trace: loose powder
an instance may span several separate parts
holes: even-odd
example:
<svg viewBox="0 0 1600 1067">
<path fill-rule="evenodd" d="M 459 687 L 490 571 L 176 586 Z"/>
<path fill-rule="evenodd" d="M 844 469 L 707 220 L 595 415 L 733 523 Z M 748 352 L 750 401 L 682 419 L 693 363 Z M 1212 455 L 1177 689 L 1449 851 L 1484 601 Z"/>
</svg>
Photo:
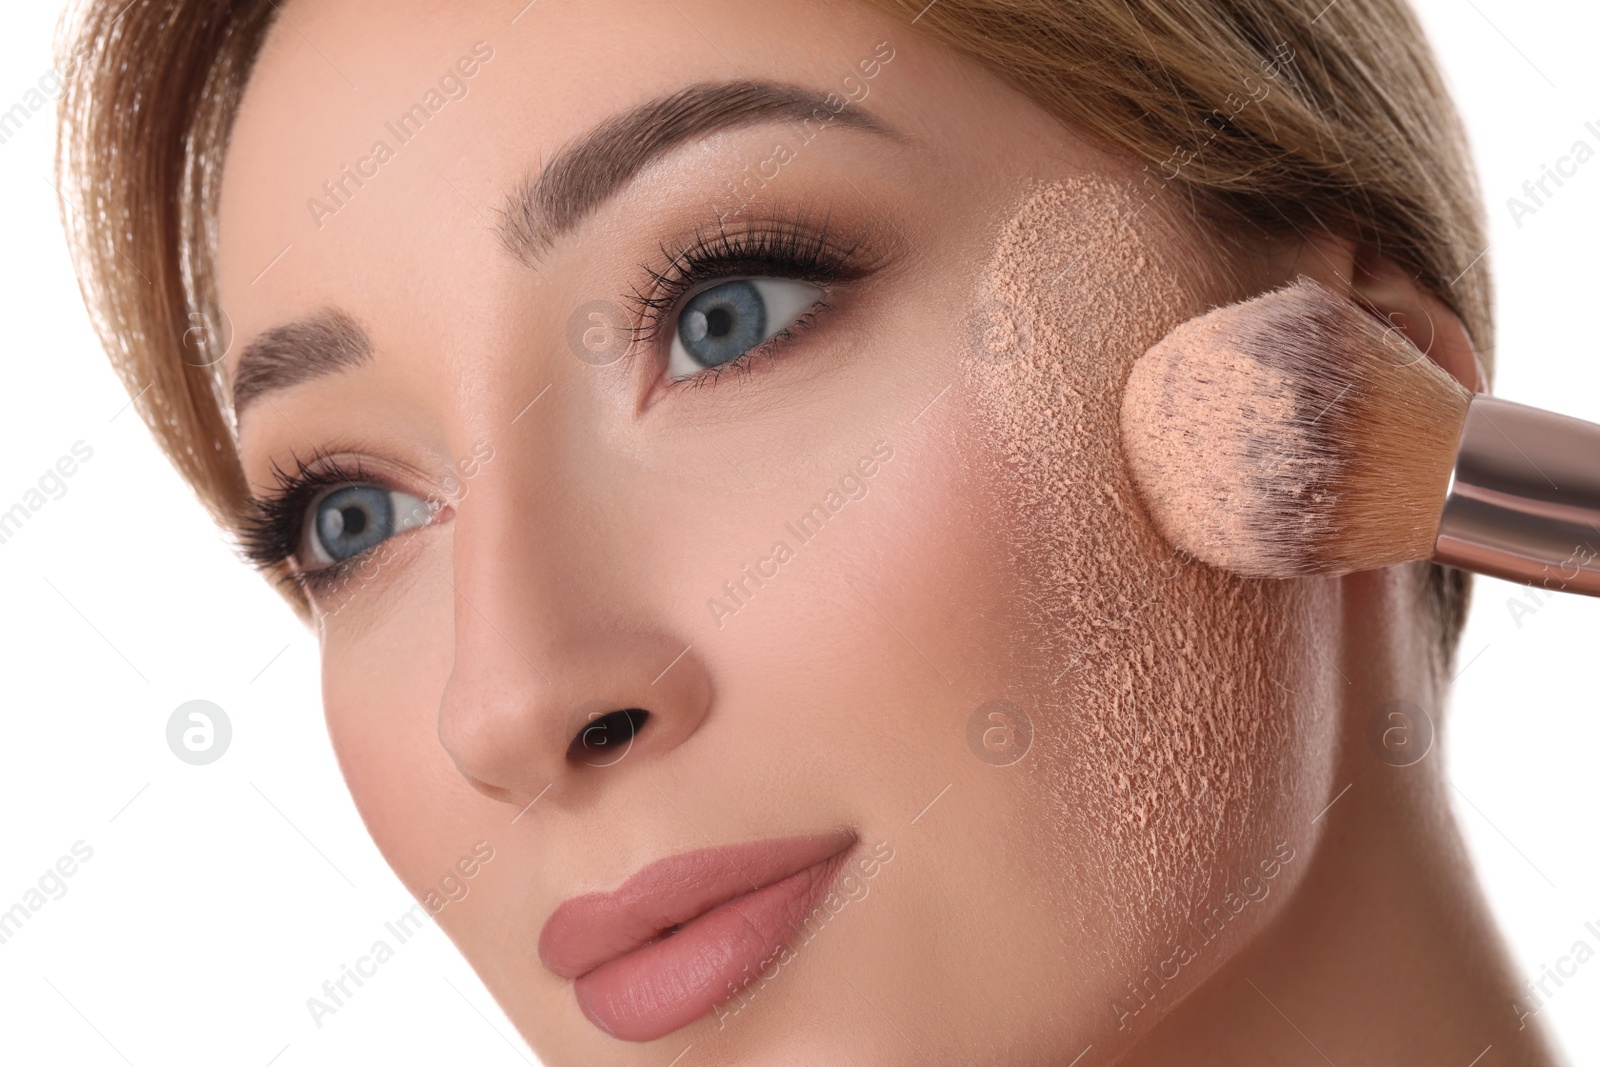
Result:
<svg viewBox="0 0 1600 1067">
<path fill-rule="evenodd" d="M 1145 514 L 1120 455 L 1119 412 L 1123 386 L 1133 361 L 1177 324 L 1230 297 L 1193 236 L 1141 206 L 1132 184 L 1097 178 L 1059 182 L 1034 191 L 1001 230 L 981 284 L 962 368 L 978 407 L 978 462 L 986 464 L 1002 528 L 997 535 L 1020 584 L 1019 669 L 1033 691 L 1017 695 L 1035 707 L 1035 754 L 1024 764 L 1038 775 L 1045 829 L 1058 837 L 1056 855 L 1076 868 L 1058 872 L 1056 905 L 1120 936 L 1126 955 L 1101 962 L 1128 979 L 1139 974 L 1141 946 L 1170 944 L 1190 917 L 1214 905 L 1260 857 L 1270 854 L 1306 731 L 1296 726 L 1291 702 L 1325 674 L 1305 652 L 1303 584 L 1243 580 L 1181 556 L 1161 539 Z"/>
</svg>

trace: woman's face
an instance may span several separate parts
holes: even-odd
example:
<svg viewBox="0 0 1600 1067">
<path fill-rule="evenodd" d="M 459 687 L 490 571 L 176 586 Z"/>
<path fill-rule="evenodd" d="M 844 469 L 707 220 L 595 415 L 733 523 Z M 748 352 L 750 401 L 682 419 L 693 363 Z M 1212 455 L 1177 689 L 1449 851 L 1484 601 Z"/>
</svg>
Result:
<svg viewBox="0 0 1600 1067">
<path fill-rule="evenodd" d="M 295 560 L 316 611 L 329 729 L 356 802 L 382 852 L 548 1064 L 715 1063 L 1059 1063 L 1061 1049 L 1124 1047 L 1264 926 L 1306 865 L 1306 827 L 1330 773 L 1329 678 L 1314 637 L 1331 613 L 1332 586 L 1240 583 L 1176 558 L 1148 529 L 1117 458 L 1115 410 L 1127 365 L 1175 323 L 1237 293 L 1194 224 L 1174 223 L 1149 174 L 1090 148 L 1020 96 L 901 25 L 849 3 L 446 4 L 346 1 L 287 5 L 257 65 L 228 150 L 220 227 L 220 281 L 246 474 L 265 507 L 254 551 Z"/>
</svg>

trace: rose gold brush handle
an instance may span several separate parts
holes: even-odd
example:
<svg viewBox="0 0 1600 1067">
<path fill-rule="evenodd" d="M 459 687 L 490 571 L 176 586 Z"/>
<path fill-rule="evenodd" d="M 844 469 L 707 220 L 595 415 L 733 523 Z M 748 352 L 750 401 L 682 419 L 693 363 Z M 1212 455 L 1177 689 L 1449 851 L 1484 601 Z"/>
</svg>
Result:
<svg viewBox="0 0 1600 1067">
<path fill-rule="evenodd" d="M 1434 561 L 1513 581 L 1537 584 L 1545 588 L 1600 596 L 1600 425 L 1479 394 L 1470 403 L 1435 543 Z"/>
</svg>

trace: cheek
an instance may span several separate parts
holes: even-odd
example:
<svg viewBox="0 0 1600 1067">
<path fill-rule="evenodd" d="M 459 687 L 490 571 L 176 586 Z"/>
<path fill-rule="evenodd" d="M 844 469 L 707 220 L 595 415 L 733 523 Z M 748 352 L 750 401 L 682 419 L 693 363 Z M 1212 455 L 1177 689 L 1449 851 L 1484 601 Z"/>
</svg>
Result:
<svg viewBox="0 0 1600 1067">
<path fill-rule="evenodd" d="M 411 560 L 404 570 L 382 575 L 383 587 L 365 587 L 322 631 L 322 693 L 328 729 L 340 768 L 367 829 L 392 869 L 415 895 L 433 888 L 463 850 L 462 808 L 482 799 L 461 778 L 437 739 L 439 700 L 451 667 L 451 609 L 447 552 L 434 552 Z"/>
<path fill-rule="evenodd" d="M 1153 532 L 1123 469 L 1117 431 L 1122 384 L 1134 359 L 1175 325 L 1227 297 L 1204 279 L 1180 237 L 1161 228 L 1128 187 L 1103 181 L 1071 181 L 1038 190 L 1002 231 L 979 296 L 966 379 L 988 426 L 979 450 L 992 471 L 996 543 L 1005 545 L 1026 610 L 1011 613 L 1017 648 L 1031 649 L 1025 671 L 1041 706 L 1033 817 L 1051 829 L 1035 858 L 1063 913 L 1075 914 L 1096 943 L 1075 945 L 1106 961 L 1110 978 L 1130 979 L 1162 960 L 1190 917 L 1223 898 L 1286 838 L 1304 854 L 1313 798 L 1325 787 L 1333 751 L 1327 708 L 1333 670 L 1310 645 L 1335 641 L 1317 633 L 1318 619 L 1332 619 L 1333 583 L 1252 583 L 1184 561 Z M 1214 967 L 1223 952 L 1215 947 L 1193 973 Z"/>
</svg>

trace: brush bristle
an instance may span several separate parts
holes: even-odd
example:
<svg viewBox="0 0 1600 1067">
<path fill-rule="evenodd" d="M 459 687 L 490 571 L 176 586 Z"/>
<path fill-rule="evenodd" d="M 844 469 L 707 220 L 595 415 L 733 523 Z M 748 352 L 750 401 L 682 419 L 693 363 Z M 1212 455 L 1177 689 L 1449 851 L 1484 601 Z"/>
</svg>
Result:
<svg viewBox="0 0 1600 1067">
<path fill-rule="evenodd" d="M 1169 542 L 1210 564 L 1256 578 L 1348 573 L 1430 557 L 1471 394 L 1376 315 L 1306 278 L 1285 287 L 1185 322 L 1150 349 L 1133 367 L 1123 398 L 1121 430 L 1125 456 L 1155 523 Z"/>
</svg>

